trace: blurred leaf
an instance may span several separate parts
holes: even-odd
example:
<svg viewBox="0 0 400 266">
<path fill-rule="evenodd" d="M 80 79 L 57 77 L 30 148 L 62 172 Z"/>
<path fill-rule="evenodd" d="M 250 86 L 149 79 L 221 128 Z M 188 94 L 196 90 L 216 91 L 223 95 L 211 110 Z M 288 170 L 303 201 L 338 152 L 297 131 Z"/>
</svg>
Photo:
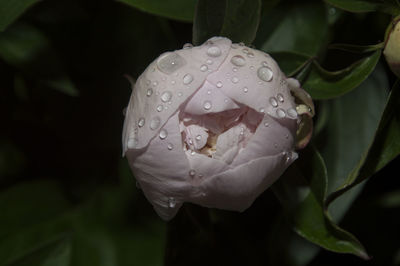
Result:
<svg viewBox="0 0 400 266">
<path fill-rule="evenodd" d="M 315 148 L 309 147 L 301 152 L 300 158 L 282 178 L 274 186 L 274 191 L 282 203 L 290 220 L 293 224 L 295 230 L 299 235 L 316 244 L 328 250 L 341 253 L 348 253 L 356 255 L 367 260 L 368 255 L 359 241 L 352 235 L 339 227 L 330 220 L 329 216 L 324 209 L 324 203 L 326 195 L 327 183 L 327 173 L 323 159 Z M 301 179 L 303 183 L 292 184 L 294 182 L 299 182 Z"/>
<path fill-rule="evenodd" d="M 196 7 L 193 29 L 193 43 L 197 46 L 213 36 L 223 36 L 228 38 L 235 42 L 243 42 L 247 44 L 251 44 L 255 38 L 260 19 L 261 5 L 261 0 L 239 0 L 235 1 L 223 0 L 218 1 L 210 0 L 199 0 Z"/>
<path fill-rule="evenodd" d="M 313 2 L 298 2 L 286 4 L 279 5 L 268 12 L 264 13 L 261 19 L 259 29 L 255 43 L 256 46 L 268 53 L 284 51 L 289 51 L 311 56 L 316 56 L 320 51 L 322 46 L 327 42 L 328 32 L 329 32 L 326 8 L 323 3 Z"/>
<path fill-rule="evenodd" d="M 0 32 L 3 31 L 21 15 L 29 8 L 36 3 L 40 1 L 38 0 L 19 0 L 15 1 L 11 0 L 0 0 Z"/>
<path fill-rule="evenodd" d="M 77 96 L 79 93 L 63 69 L 62 63 L 57 53 L 52 47 L 49 40 L 47 38 L 41 31 L 34 27 L 26 24 L 18 24 L 11 27 L 6 31 L 0 34 L 0 57 L 9 64 L 19 69 L 23 70 L 24 74 L 36 79 L 50 87 L 71 96 Z"/>
<path fill-rule="evenodd" d="M 324 0 L 333 6 L 352 12 L 370 12 L 379 11 L 394 15 L 400 13 L 400 5 L 395 1 L 381 1 L 361 0 Z"/>
<path fill-rule="evenodd" d="M 400 82 L 398 81 L 393 88 L 390 94 L 389 98 L 375 134 L 373 142 L 370 140 L 371 145 L 368 150 L 364 150 L 364 154 L 357 164 L 340 187 L 329 196 L 328 200 L 328 204 L 341 195 L 363 181 L 368 178 L 381 169 L 400 154 L 400 142 L 398 141 L 400 137 L 400 113 L 398 110 L 400 103 Z"/>
<path fill-rule="evenodd" d="M 182 21 L 191 22 L 193 21 L 193 17 L 196 3 L 196 0 L 116 0 L 139 9 L 140 10 L 159 16 Z"/>
<path fill-rule="evenodd" d="M 379 64 L 373 74 L 357 88 L 349 93 L 341 97 L 327 101 L 320 102 L 320 108 L 328 112 L 328 120 L 325 127 L 317 137 L 318 146 L 325 161 L 328 172 L 328 193 L 332 193 L 345 182 L 353 170 L 359 163 L 363 156 L 367 151 L 373 140 L 381 118 L 387 98 L 387 89 L 389 85 L 386 74 Z M 334 220 L 338 221 L 344 214 L 360 191 L 362 187 L 358 186 L 353 189 L 332 203 L 329 209 Z"/>
<path fill-rule="evenodd" d="M 381 53 L 380 49 L 371 55 L 354 63 L 348 67 L 339 71 L 331 72 L 324 69 L 315 61 L 314 62 L 310 73 L 306 81 L 303 85 L 303 88 L 309 92 L 313 99 L 317 100 L 320 99 L 327 99 L 337 97 L 347 93 L 359 85 L 371 74 L 380 58 Z"/>
<path fill-rule="evenodd" d="M 368 45 L 362 46 L 362 45 L 342 44 L 333 44 L 329 45 L 328 49 L 333 49 L 345 51 L 355 53 L 366 53 L 373 52 L 384 47 L 384 42 L 373 45 Z"/>
<path fill-rule="evenodd" d="M 297 53 L 291 52 L 286 52 L 282 51 L 284 52 L 274 52 L 270 54 L 275 61 L 278 62 L 280 69 L 284 72 L 287 77 L 291 77 L 295 75 L 297 73 L 303 68 L 304 68 L 311 58 L 309 56 Z"/>
<path fill-rule="evenodd" d="M 389 192 L 385 194 L 380 197 L 379 202 L 380 206 L 384 207 L 385 208 L 399 208 L 400 206 L 400 190 L 396 190 L 396 191 Z"/>
</svg>

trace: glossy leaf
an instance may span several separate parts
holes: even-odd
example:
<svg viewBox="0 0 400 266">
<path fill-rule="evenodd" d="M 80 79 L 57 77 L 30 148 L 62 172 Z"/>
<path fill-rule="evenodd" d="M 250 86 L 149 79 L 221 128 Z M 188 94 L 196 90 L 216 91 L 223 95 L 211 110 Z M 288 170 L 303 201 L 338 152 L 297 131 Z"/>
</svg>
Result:
<svg viewBox="0 0 400 266">
<path fill-rule="evenodd" d="M 247 44 L 251 44 L 255 38 L 258 26 L 260 20 L 261 0 L 239 0 L 235 1 L 223 0 L 219 1 L 209 0 L 199 0 L 196 9 L 193 30 L 193 42 L 195 45 L 199 45 L 211 37 L 216 36 L 222 36 L 230 38 L 234 42 L 243 42 Z"/>
<path fill-rule="evenodd" d="M 381 49 L 384 47 L 384 43 L 377 43 L 379 44 L 372 45 L 368 45 L 362 46 L 362 45 L 342 44 L 332 44 L 327 48 L 332 49 L 333 49 L 345 51 L 355 53 L 365 53 L 374 52 L 379 49 Z"/>
<path fill-rule="evenodd" d="M 20 0 L 16 1 L 4 0 L 0 0 L 0 32 L 3 31 L 28 9 L 36 3 L 40 1 L 38 0 Z"/>
<path fill-rule="evenodd" d="M 341 195 L 345 193 L 352 188 L 363 181 L 368 178 L 381 169 L 400 154 L 400 145 L 399 141 L 400 135 L 400 113 L 397 108 L 400 104 L 400 82 L 398 81 L 395 85 L 390 94 L 389 99 L 386 105 L 372 144 L 362 157 L 358 163 L 348 176 L 341 186 L 328 197 L 328 204 Z"/>
<path fill-rule="evenodd" d="M 329 31 L 327 15 L 326 9 L 324 3 L 311 2 L 298 2 L 294 3 L 279 5 L 268 12 L 263 13 L 261 20 L 259 29 L 255 43 L 256 47 L 268 53 L 286 51 L 295 52 L 311 56 L 315 56 L 320 52 L 322 47 L 326 44 Z"/>
<path fill-rule="evenodd" d="M 382 2 L 384 1 L 352 0 L 353 1 L 345 0 L 324 0 L 333 6 L 352 12 L 368 12 L 381 11 L 390 14 L 396 14 L 400 13 L 400 7 L 397 2 L 389 1 Z"/>
<path fill-rule="evenodd" d="M 291 77 L 298 73 L 302 68 L 304 68 L 311 58 L 309 56 L 297 53 L 291 52 L 275 52 L 270 54 L 278 64 L 281 69 L 285 74 L 287 77 Z"/>
<path fill-rule="evenodd" d="M 320 108 L 321 112 L 328 112 L 326 124 L 316 139 L 319 148 L 327 166 L 328 174 L 328 193 L 331 193 L 343 184 L 367 151 L 373 140 L 381 118 L 387 98 L 388 81 L 386 75 L 381 66 L 378 66 L 372 75 L 358 87 L 351 92 L 341 97 L 320 103 Z M 332 216 L 335 221 L 339 221 L 363 187 L 359 186 L 353 189 L 334 202 L 329 209 Z"/>
<path fill-rule="evenodd" d="M 32 26 L 24 24 L 19 24 L 11 27 L 5 32 L 0 35 L 0 56 L 4 61 L 13 66 L 24 71 L 24 74 L 37 80 L 47 86 L 71 96 L 77 96 L 79 93 L 63 69 L 62 63 L 57 53 L 52 47 L 46 36 L 39 30 Z"/>
<path fill-rule="evenodd" d="M 314 62 L 310 73 L 303 87 L 309 92 L 313 99 L 328 99 L 337 97 L 347 93 L 362 83 L 373 71 L 381 55 L 381 51 L 379 50 L 364 59 L 358 61 L 346 68 L 335 72 L 331 72 L 324 69 L 315 61 Z"/>
<path fill-rule="evenodd" d="M 196 0 L 116 0 L 126 4 L 148 13 L 172 19 L 189 22 L 192 22 L 196 3 Z"/>
<path fill-rule="evenodd" d="M 292 223 L 296 232 L 301 236 L 314 243 L 328 250 L 341 253 L 348 253 L 356 255 L 367 260 L 368 257 L 363 246 L 355 237 L 332 222 L 324 209 L 324 203 L 326 195 L 328 177 L 323 159 L 319 153 L 313 148 L 309 147 L 301 152 L 299 159 L 279 181 L 274 186 L 274 190 L 284 207 L 287 215 Z"/>
</svg>

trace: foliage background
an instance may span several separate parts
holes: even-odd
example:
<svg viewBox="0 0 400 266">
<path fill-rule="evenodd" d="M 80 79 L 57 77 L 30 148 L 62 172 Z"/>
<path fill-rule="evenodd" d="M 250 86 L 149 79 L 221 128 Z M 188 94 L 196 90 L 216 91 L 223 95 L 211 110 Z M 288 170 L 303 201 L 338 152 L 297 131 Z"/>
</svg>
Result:
<svg viewBox="0 0 400 266">
<path fill-rule="evenodd" d="M 400 9 L 399 1 L 331 0 L 327 1 L 261 0 L 216 1 L 200 0 L 196 9 L 196 0 L 62 0 L 44 1 L 28 0 L 14 1 L 0 0 L 0 265 L 82 265 L 86 266 L 139 265 L 400 265 L 400 182 L 398 175 L 399 131 L 399 86 L 381 54 L 385 30 Z M 171 222 L 165 223 L 158 218 L 136 184 L 125 159 L 121 158 L 122 111 L 130 96 L 130 86 L 124 74 L 137 77 L 153 59 L 165 51 L 179 49 L 187 42 L 200 43 L 212 35 L 224 35 L 271 53 L 288 75 L 297 77 L 316 100 L 315 135 L 311 146 L 300 153 L 300 158 L 272 188 L 268 190 L 244 213 L 210 210 L 187 204 Z M 343 43 L 359 46 L 337 45 L 335 50 L 329 45 Z M 345 190 L 336 190 L 344 184 Z"/>
</svg>

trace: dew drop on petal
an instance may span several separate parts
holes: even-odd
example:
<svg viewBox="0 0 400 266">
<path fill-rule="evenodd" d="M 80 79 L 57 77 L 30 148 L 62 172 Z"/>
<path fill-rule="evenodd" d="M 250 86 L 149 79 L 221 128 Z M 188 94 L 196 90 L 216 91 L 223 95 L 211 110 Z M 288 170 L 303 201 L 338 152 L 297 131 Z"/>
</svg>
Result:
<svg viewBox="0 0 400 266">
<path fill-rule="evenodd" d="M 249 51 L 247 48 L 244 48 L 242 49 L 243 53 L 247 54 Z"/>
<path fill-rule="evenodd" d="M 216 57 L 220 56 L 222 52 L 221 53 L 221 49 L 217 46 L 213 46 L 209 48 L 208 47 L 207 54 L 208 55 L 212 57 Z"/>
<path fill-rule="evenodd" d="M 202 136 L 200 135 L 198 135 L 194 138 L 198 141 L 200 141 L 202 138 Z"/>
<path fill-rule="evenodd" d="M 141 117 L 138 121 L 138 125 L 139 127 L 143 127 L 145 124 L 145 118 Z"/>
<path fill-rule="evenodd" d="M 210 65 L 214 63 L 213 62 L 211 59 L 208 59 L 207 58 L 206 63 Z"/>
<path fill-rule="evenodd" d="M 158 105 L 156 108 L 157 111 L 160 112 L 163 110 L 163 106 L 162 105 Z"/>
<path fill-rule="evenodd" d="M 284 102 L 284 98 L 282 94 L 280 93 L 278 93 L 277 96 L 278 101 L 282 103 Z"/>
<path fill-rule="evenodd" d="M 182 92 L 178 92 L 178 97 L 180 97 L 184 94 Z"/>
<path fill-rule="evenodd" d="M 167 147 L 168 150 L 172 150 L 174 146 L 173 145 L 172 143 L 168 143 L 167 146 Z"/>
<path fill-rule="evenodd" d="M 278 105 L 277 99 L 275 97 L 271 97 L 269 100 L 270 104 L 274 107 L 277 107 Z"/>
<path fill-rule="evenodd" d="M 253 58 L 254 56 L 255 55 L 251 52 L 247 53 L 247 55 L 249 58 Z"/>
<path fill-rule="evenodd" d="M 166 102 L 170 101 L 172 97 L 172 93 L 170 91 L 166 91 L 162 93 L 161 98 L 162 102 Z"/>
<path fill-rule="evenodd" d="M 153 130 L 157 129 L 160 125 L 161 121 L 159 117 L 157 116 L 153 118 L 150 123 L 150 129 Z"/>
<path fill-rule="evenodd" d="M 168 133 L 166 129 L 161 129 L 160 133 L 159 134 L 159 138 L 163 140 L 164 139 L 168 136 Z"/>
<path fill-rule="evenodd" d="M 208 70 L 208 66 L 203 64 L 204 65 L 201 65 L 200 69 L 203 73 L 204 72 Z"/>
<path fill-rule="evenodd" d="M 231 46 L 231 48 L 236 49 L 240 46 L 236 43 L 232 43 Z"/>
<path fill-rule="evenodd" d="M 189 174 L 192 178 L 193 177 L 196 175 L 196 171 L 193 169 L 192 168 L 189 172 Z"/>
<path fill-rule="evenodd" d="M 265 122 L 264 125 L 265 127 L 269 127 L 269 123 L 267 122 Z"/>
<path fill-rule="evenodd" d="M 194 46 L 190 43 L 186 43 L 183 45 L 183 49 L 189 49 L 193 47 Z"/>
<path fill-rule="evenodd" d="M 257 76 L 262 80 L 267 82 L 272 80 L 273 76 L 273 74 L 272 70 L 268 67 L 260 67 L 257 72 Z"/>
<path fill-rule="evenodd" d="M 170 52 L 160 56 L 160 57 L 157 61 L 157 68 L 162 72 L 166 74 L 171 74 L 186 64 L 186 63 L 185 59 L 178 54 L 173 52 Z"/>
<path fill-rule="evenodd" d="M 221 81 L 218 81 L 216 85 L 218 87 L 216 88 L 221 88 L 223 85 Z"/>
<path fill-rule="evenodd" d="M 209 96 L 211 94 L 211 90 L 208 90 L 207 93 Z"/>
<path fill-rule="evenodd" d="M 210 110 L 212 107 L 212 103 L 209 101 L 205 101 L 203 104 L 203 108 L 206 110 Z"/>
<path fill-rule="evenodd" d="M 282 108 L 278 108 L 276 112 L 276 113 L 279 118 L 283 118 L 286 117 L 286 113 Z"/>
<path fill-rule="evenodd" d="M 231 58 L 231 63 L 236 66 L 240 67 L 245 65 L 246 64 L 246 60 L 243 56 L 239 55 L 236 55 Z"/>
<path fill-rule="evenodd" d="M 150 97 L 153 93 L 153 92 L 152 88 L 148 88 L 150 89 L 147 89 L 146 93 L 147 97 Z"/>
<path fill-rule="evenodd" d="M 127 145 L 129 149 L 132 149 L 136 147 L 137 142 L 135 138 L 129 138 L 128 141 Z"/>
<path fill-rule="evenodd" d="M 175 198 L 171 197 L 169 197 L 168 200 L 168 207 L 170 208 L 174 208 L 176 206 L 176 202 Z"/>
<path fill-rule="evenodd" d="M 239 78 L 237 77 L 232 77 L 231 82 L 235 84 L 239 82 Z"/>
<path fill-rule="evenodd" d="M 288 116 L 292 118 L 297 118 L 298 114 L 296 110 L 293 108 L 289 108 L 287 111 Z"/>
<path fill-rule="evenodd" d="M 248 88 L 246 87 L 244 87 L 243 90 L 246 94 L 248 92 Z"/>
<path fill-rule="evenodd" d="M 264 113 L 265 113 L 265 109 L 263 108 L 259 108 L 259 112 Z"/>
<path fill-rule="evenodd" d="M 190 74 L 186 74 L 185 76 L 184 74 L 183 80 L 183 84 L 187 85 L 191 83 L 193 80 L 193 76 Z"/>
<path fill-rule="evenodd" d="M 268 63 L 265 61 L 264 60 L 261 64 L 266 67 L 268 66 Z"/>
</svg>

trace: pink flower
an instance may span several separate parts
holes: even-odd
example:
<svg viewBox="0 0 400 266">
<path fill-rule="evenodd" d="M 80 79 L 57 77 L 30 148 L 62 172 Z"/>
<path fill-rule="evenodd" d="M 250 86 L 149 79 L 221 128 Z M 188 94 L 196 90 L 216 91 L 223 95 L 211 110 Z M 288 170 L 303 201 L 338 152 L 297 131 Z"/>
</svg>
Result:
<svg viewBox="0 0 400 266">
<path fill-rule="evenodd" d="M 311 135 L 310 119 L 301 119 L 312 116 L 314 107 L 310 98 L 301 88 L 297 80 L 285 77 L 275 61 L 267 54 L 240 44 L 232 44 L 228 38 L 214 37 L 201 46 L 195 47 L 186 45 L 182 50 L 164 53 L 152 63 L 138 79 L 134 87 L 125 118 L 123 137 L 123 152 L 127 157 L 134 174 L 145 195 L 161 218 L 168 220 L 174 217 L 184 202 L 190 202 L 208 207 L 242 211 L 249 207 L 256 198 L 275 181 L 298 156 L 294 149 L 297 142 L 302 147 L 306 145 Z M 305 133 L 296 131 L 303 128 L 307 129 Z M 301 137 L 296 143 L 296 135 Z"/>
</svg>

